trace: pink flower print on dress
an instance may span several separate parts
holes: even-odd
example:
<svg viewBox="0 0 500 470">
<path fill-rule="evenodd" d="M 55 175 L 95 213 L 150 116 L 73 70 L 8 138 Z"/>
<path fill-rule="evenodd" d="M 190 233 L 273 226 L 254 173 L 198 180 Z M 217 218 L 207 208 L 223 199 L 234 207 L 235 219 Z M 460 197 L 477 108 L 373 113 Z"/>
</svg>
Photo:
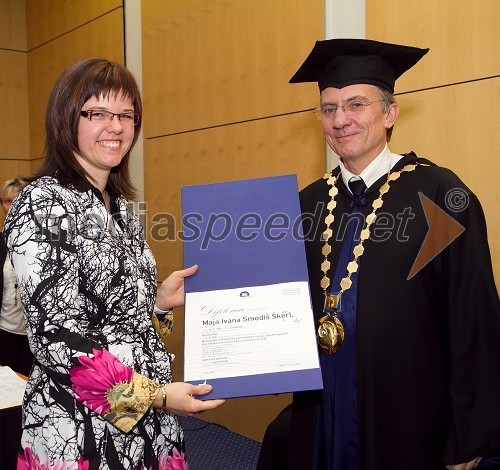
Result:
<svg viewBox="0 0 500 470">
<path fill-rule="evenodd" d="M 17 464 L 17 469 L 20 470 L 89 470 L 89 462 L 80 457 L 77 463 L 68 463 L 57 460 L 53 465 L 51 465 L 48 457 L 45 463 L 40 462 L 39 456 L 33 454 L 30 448 L 25 448 L 23 455 L 19 456 Z"/>
<path fill-rule="evenodd" d="M 123 365 L 116 357 L 112 355 L 106 350 L 93 350 L 94 359 L 83 355 L 77 358 L 82 365 L 73 367 L 70 371 L 70 377 L 73 391 L 77 394 L 77 399 L 94 411 L 102 415 L 109 411 L 111 405 L 108 399 L 108 394 L 113 392 L 115 387 L 120 384 L 126 383 L 130 383 L 134 374 L 133 370 Z"/>
<path fill-rule="evenodd" d="M 25 448 L 23 454 L 18 457 L 17 468 L 19 470 L 24 470 L 37 469 L 35 470 L 46 468 L 41 463 L 38 455 L 34 455 L 31 450 L 31 448 Z"/>
<path fill-rule="evenodd" d="M 175 446 L 173 449 L 173 455 L 170 455 L 167 453 L 160 455 L 159 460 L 159 470 L 189 470 L 188 464 L 186 460 L 186 456 L 184 452 L 180 452 Z"/>
</svg>

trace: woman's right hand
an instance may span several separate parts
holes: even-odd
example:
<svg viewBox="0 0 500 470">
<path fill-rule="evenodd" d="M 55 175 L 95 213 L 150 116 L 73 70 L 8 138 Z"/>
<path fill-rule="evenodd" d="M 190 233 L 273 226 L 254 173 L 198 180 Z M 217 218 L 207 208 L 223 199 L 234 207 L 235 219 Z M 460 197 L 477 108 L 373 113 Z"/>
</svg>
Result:
<svg viewBox="0 0 500 470">
<path fill-rule="evenodd" d="M 204 411 L 214 409 L 226 402 L 222 399 L 208 400 L 200 400 L 194 397 L 198 395 L 204 395 L 208 393 L 212 390 L 212 386 L 208 384 L 194 385 L 182 382 L 175 382 L 163 386 L 166 393 L 166 410 L 180 416 L 191 416 Z M 159 411 L 162 407 L 163 395 L 161 390 L 160 390 L 152 406 Z"/>
</svg>

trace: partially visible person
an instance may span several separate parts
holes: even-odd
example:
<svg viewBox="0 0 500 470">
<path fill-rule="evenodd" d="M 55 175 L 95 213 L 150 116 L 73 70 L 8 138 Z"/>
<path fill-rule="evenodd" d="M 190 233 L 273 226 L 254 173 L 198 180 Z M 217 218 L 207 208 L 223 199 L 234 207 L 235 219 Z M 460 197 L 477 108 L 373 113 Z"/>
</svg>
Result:
<svg viewBox="0 0 500 470">
<path fill-rule="evenodd" d="M 12 367 L 12 369 L 25 375 L 29 375 L 33 362 L 33 356 L 30 350 L 26 330 L 23 310 L 19 296 L 15 274 L 10 256 L 7 255 L 7 251 L 2 237 L 0 241 L 0 265 L 3 269 L 0 285 L 1 302 L 0 319 L 0 365 Z M 27 184 L 27 180 L 18 177 L 7 180 L 3 185 L 0 197 L 3 211 L 7 214 L 14 199 Z"/>
<path fill-rule="evenodd" d="M 0 197 L 3 211 L 6 216 L 10 207 L 14 199 L 28 183 L 25 179 L 19 177 L 15 177 L 6 181 L 3 185 Z"/>
<path fill-rule="evenodd" d="M 218 407 L 224 400 L 199 400 L 195 396 L 209 393 L 211 386 L 172 382 L 172 356 L 164 344 L 172 325 L 172 308 L 182 305 L 184 300 L 184 278 L 197 271 L 197 266 L 174 272 L 157 287 L 155 259 L 132 207 L 127 201 L 135 196 L 128 169 L 130 152 L 141 130 L 142 102 L 135 79 L 124 66 L 96 58 L 78 61 L 62 72 L 50 94 L 46 114 L 46 139 L 44 161 L 35 178 L 14 201 L 5 222 L 5 239 L 14 264 L 25 314 L 30 345 L 35 357 L 35 363 L 28 382 L 23 404 L 23 433 L 17 468 L 146 469 L 188 469 L 180 417 Z"/>
</svg>

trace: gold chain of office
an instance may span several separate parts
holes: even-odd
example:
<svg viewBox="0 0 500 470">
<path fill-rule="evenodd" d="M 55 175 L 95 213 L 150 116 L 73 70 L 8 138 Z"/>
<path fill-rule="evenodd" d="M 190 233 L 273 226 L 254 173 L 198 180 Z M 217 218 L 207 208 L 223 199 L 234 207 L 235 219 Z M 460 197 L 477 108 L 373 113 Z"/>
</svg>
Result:
<svg viewBox="0 0 500 470">
<path fill-rule="evenodd" d="M 330 279 L 328 275 L 330 268 L 330 262 L 328 258 L 332 250 L 329 241 L 333 233 L 330 227 L 334 220 L 333 211 L 337 204 L 335 199 L 338 193 L 336 182 L 338 177 L 328 173 L 323 177 L 331 187 L 328 195 L 332 198 L 327 205 L 328 214 L 325 219 L 326 228 L 322 235 L 324 242 L 322 249 L 324 260 L 321 265 L 323 276 L 320 283 L 325 297 L 324 310 L 325 316 L 321 317 L 317 333 L 317 339 L 322 351 L 326 354 L 333 354 L 339 350 L 344 340 L 344 328 L 337 315 L 340 311 L 340 302 L 342 294 L 350 288 L 352 284 L 351 276 L 359 269 L 358 259 L 364 254 L 364 242 L 370 238 L 370 227 L 376 219 L 376 212 L 383 204 L 383 196 L 390 190 L 390 183 L 399 179 L 402 173 L 413 171 L 419 164 L 408 164 L 398 172 L 389 173 L 386 182 L 380 187 L 378 198 L 373 201 L 372 212 L 365 218 L 365 225 L 360 234 L 360 241 L 353 249 L 354 259 L 347 264 L 347 276 L 340 281 L 340 292 L 335 294 L 327 294 L 327 289 L 330 285 Z"/>
</svg>

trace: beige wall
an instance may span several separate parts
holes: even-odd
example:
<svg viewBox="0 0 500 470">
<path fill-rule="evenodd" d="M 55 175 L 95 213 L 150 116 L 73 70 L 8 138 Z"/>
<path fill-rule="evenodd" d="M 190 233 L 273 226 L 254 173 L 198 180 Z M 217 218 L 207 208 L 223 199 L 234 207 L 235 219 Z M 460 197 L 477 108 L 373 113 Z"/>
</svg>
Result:
<svg viewBox="0 0 500 470">
<path fill-rule="evenodd" d="M 29 174 L 30 170 L 29 157 L 28 96 L 27 89 L 28 78 L 27 71 L 27 55 L 25 13 L 24 0 L 0 0 L 0 101 L 1 105 L 0 120 L 0 186 L 6 180 L 15 176 Z M 3 223 L 4 215 L 0 210 L 0 223 Z"/>
<path fill-rule="evenodd" d="M 366 38 L 430 48 L 430 52 L 410 71 L 398 80 L 396 88 L 397 99 L 401 106 L 401 113 L 395 128 L 391 145 L 392 151 L 401 152 L 412 150 L 438 164 L 452 169 L 478 196 L 485 212 L 497 286 L 500 282 L 500 201 L 498 187 L 500 176 L 500 135 L 499 131 L 500 113 L 500 31 L 496 22 L 500 15 L 500 2 L 496 0 L 483 0 L 479 1 L 455 0 L 408 2 L 397 2 L 390 0 L 366 0 Z"/>
</svg>

